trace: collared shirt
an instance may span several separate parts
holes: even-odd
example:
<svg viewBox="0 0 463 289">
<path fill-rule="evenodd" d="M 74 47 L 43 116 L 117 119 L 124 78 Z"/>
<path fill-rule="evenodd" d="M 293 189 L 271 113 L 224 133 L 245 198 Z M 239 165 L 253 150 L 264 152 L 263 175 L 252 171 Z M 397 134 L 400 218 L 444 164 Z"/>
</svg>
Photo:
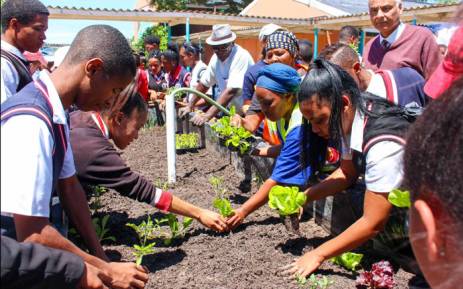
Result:
<svg viewBox="0 0 463 289">
<path fill-rule="evenodd" d="M 19 76 L 13 64 L 9 61 L 3 57 L 1 57 L 1 103 L 3 103 L 6 99 L 15 94 L 19 83 Z M 23 60 L 26 61 L 26 60 L 22 53 L 14 46 L 3 40 L 1 40 L 1 48 L 13 54 Z"/>
<path fill-rule="evenodd" d="M 2 214 L 8 213 L 28 216 L 49 217 L 49 207 L 52 190 L 53 170 L 53 162 L 52 157 L 53 153 L 54 139 L 44 121 L 32 115 L 18 115 L 1 122 L 2 137 L 1 142 L 1 210 Z M 58 94 L 47 72 L 43 71 L 38 76 L 45 85 L 49 94 L 49 99 L 53 109 L 53 122 L 64 125 L 67 142 L 67 148 L 62 169 L 60 173 L 59 179 L 69 178 L 75 174 L 73 154 L 69 140 L 69 128 L 67 124 L 66 114 Z"/>
<path fill-rule="evenodd" d="M 383 43 L 383 40 L 385 40 L 391 45 L 401 36 L 405 28 L 405 23 L 404 25 L 401 21 L 399 25 L 388 37 L 384 38 L 380 33 L 380 43 Z"/>
<path fill-rule="evenodd" d="M 382 193 L 388 193 L 392 190 L 400 187 L 403 176 L 403 159 L 404 147 L 396 142 L 388 141 L 383 141 L 374 145 L 370 148 L 366 157 L 365 182 L 367 189 L 373 192 Z M 352 160 L 352 150 L 362 153 L 363 140 L 365 119 L 363 114 L 358 111 L 356 111 L 352 126 L 351 133 L 347 138 L 350 141 L 348 145 L 343 142 L 342 147 L 342 158 L 346 160 Z"/>
<path fill-rule="evenodd" d="M 220 94 L 228 88 L 237 88 L 242 89 L 244 76 L 249 66 L 253 65 L 254 61 L 248 51 L 235 44 L 229 56 L 223 62 L 219 60 L 216 54 L 213 55 L 205 72 L 202 76 L 200 82 L 207 87 L 211 87 L 216 84 L 217 84 Z"/>
</svg>

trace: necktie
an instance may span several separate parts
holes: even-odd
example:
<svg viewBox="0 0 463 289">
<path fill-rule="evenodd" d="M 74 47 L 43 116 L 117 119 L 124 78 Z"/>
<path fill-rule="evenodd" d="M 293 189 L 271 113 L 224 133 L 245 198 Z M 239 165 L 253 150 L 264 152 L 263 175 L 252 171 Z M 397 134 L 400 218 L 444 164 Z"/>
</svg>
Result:
<svg viewBox="0 0 463 289">
<path fill-rule="evenodd" d="M 391 44 L 385 39 L 383 39 L 381 43 L 381 44 L 385 50 L 388 50 L 390 48 Z"/>
</svg>

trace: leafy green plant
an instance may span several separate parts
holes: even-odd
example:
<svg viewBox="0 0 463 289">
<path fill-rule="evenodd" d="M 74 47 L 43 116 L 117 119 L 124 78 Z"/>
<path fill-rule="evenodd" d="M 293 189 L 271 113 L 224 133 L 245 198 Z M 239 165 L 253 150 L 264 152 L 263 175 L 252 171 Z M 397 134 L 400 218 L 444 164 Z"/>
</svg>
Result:
<svg viewBox="0 0 463 289">
<path fill-rule="evenodd" d="M 156 242 L 148 242 L 155 238 L 155 225 L 149 215 L 146 221 L 143 221 L 140 225 L 136 225 L 131 223 L 128 223 L 125 225 L 131 228 L 138 234 L 139 244 L 134 244 L 134 250 L 133 254 L 136 258 L 136 265 L 140 265 L 144 256 L 155 253 L 154 247 Z"/>
<path fill-rule="evenodd" d="M 155 182 L 155 187 L 156 187 L 164 191 L 167 191 L 169 188 L 169 183 L 166 181 L 160 180 L 162 179 L 157 179 Z"/>
<path fill-rule="evenodd" d="M 331 258 L 330 261 L 347 269 L 353 271 L 355 271 L 358 266 L 359 266 L 362 259 L 364 255 L 350 252 L 346 252 L 338 256 Z"/>
<path fill-rule="evenodd" d="M 325 276 L 318 276 L 314 274 L 310 274 L 309 278 L 303 277 L 299 275 L 296 276 L 296 281 L 299 286 L 304 287 L 306 285 L 310 286 L 306 288 L 313 289 L 326 289 L 330 287 L 330 286 L 335 283 L 327 277 Z"/>
<path fill-rule="evenodd" d="M 218 136 L 224 140 L 224 144 L 228 147 L 231 147 L 237 150 L 242 154 L 246 153 L 250 150 L 251 146 L 249 140 L 254 136 L 250 132 L 246 130 L 242 127 L 236 127 L 231 125 L 231 119 L 234 114 L 235 116 L 236 110 L 233 105 L 230 110 L 230 116 L 225 116 L 221 118 L 213 124 L 211 125 L 211 129 L 216 132 Z"/>
<path fill-rule="evenodd" d="M 90 186 L 91 194 L 93 199 L 92 200 L 89 205 L 90 209 L 92 210 L 94 214 L 98 212 L 98 210 L 102 208 L 103 206 L 101 201 L 101 197 L 108 191 L 105 187 L 99 186 Z"/>
<path fill-rule="evenodd" d="M 298 187 L 289 187 L 281 186 L 277 185 L 272 188 L 269 194 L 269 199 L 268 203 L 270 208 L 277 210 L 281 216 L 287 216 L 297 214 L 302 206 L 306 202 L 307 196 L 302 192 L 300 192 Z"/>
<path fill-rule="evenodd" d="M 176 149 L 190 149 L 197 148 L 199 144 L 199 137 L 198 133 L 190 133 L 188 134 L 177 134 L 176 139 Z"/>
<path fill-rule="evenodd" d="M 408 191 L 404 191 L 397 189 L 393 189 L 388 195 L 388 199 L 390 203 L 397 207 L 402 208 L 410 208 L 411 204 L 410 197 L 410 192 Z"/>
<path fill-rule="evenodd" d="M 110 216 L 111 215 L 106 215 L 101 218 L 96 217 L 92 219 L 92 223 L 95 228 L 96 233 L 99 240 L 101 242 L 108 240 L 115 242 L 116 238 L 112 235 L 108 235 L 109 231 L 108 227 L 107 229 L 107 224 L 109 220 Z"/>
<path fill-rule="evenodd" d="M 228 193 L 227 189 L 223 187 L 223 179 L 219 177 L 211 176 L 213 177 L 210 177 L 209 181 L 216 195 L 215 199 L 213 201 L 213 207 L 218 210 L 220 214 L 224 217 L 228 217 L 232 215 L 233 215 L 233 209 L 232 209 L 230 201 L 228 199 Z"/>
<path fill-rule="evenodd" d="M 173 214 L 170 213 L 166 215 L 165 219 L 170 229 L 170 236 L 164 239 L 164 243 L 167 247 L 168 246 L 172 243 L 173 240 L 182 237 L 184 237 L 189 228 L 193 221 L 193 219 L 188 217 L 184 217 L 182 223 L 179 222 L 177 216 Z"/>
</svg>

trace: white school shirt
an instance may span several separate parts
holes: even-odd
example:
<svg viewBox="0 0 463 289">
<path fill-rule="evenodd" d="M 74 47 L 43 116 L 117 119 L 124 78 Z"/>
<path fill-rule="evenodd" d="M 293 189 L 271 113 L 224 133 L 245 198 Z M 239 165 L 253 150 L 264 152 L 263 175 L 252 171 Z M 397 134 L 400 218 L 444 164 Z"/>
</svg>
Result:
<svg viewBox="0 0 463 289">
<path fill-rule="evenodd" d="M 217 83 L 220 95 L 226 88 L 237 88 L 242 89 L 244 76 L 249 66 L 255 64 L 249 52 L 238 45 L 234 44 L 232 51 L 226 60 L 222 62 L 218 59 L 216 54 L 213 55 L 205 72 L 202 76 L 200 82 L 207 87 L 211 87 Z"/>
<path fill-rule="evenodd" d="M 13 64 L 9 61 L 3 57 L 1 57 L 1 103 L 3 103 L 6 99 L 15 94 L 19 83 L 19 76 Z M 11 53 L 25 61 L 26 61 L 24 56 L 17 48 L 5 41 L 1 39 L 1 48 Z"/>
<path fill-rule="evenodd" d="M 195 89 L 197 85 L 200 80 L 202 74 L 203 75 L 204 74 L 207 68 L 207 66 L 203 61 L 199 60 L 196 64 L 191 72 L 191 75 L 190 88 Z M 188 102 L 190 102 L 190 101 L 193 96 L 193 94 L 189 94 L 188 98 Z M 212 91 L 210 87 L 207 93 L 208 94 L 210 94 Z"/>
<path fill-rule="evenodd" d="M 403 177 L 403 158 L 404 148 L 402 145 L 392 141 L 383 141 L 374 145 L 370 148 L 366 157 L 365 180 L 366 188 L 372 192 L 383 193 L 388 193 L 392 190 L 400 187 Z M 347 146 L 343 141 L 342 158 L 346 160 L 352 160 L 352 149 L 362 153 L 362 148 L 364 128 L 364 115 L 358 111 L 356 111 L 352 127 L 350 138 L 348 137 L 350 142 Z"/>
<path fill-rule="evenodd" d="M 53 170 L 52 152 L 54 142 L 53 137 L 44 121 L 34 116 L 28 115 L 18 115 L 1 122 L 1 215 L 18 214 L 28 216 L 49 217 L 49 208 L 52 190 Z M 75 175 L 75 169 L 73 155 L 69 139 L 69 128 L 67 124 L 66 115 L 59 96 L 47 72 L 41 71 L 39 77 L 48 89 L 49 99 L 53 108 L 53 122 L 64 125 L 67 142 L 67 148 L 62 169 L 59 176 L 60 180 Z"/>
</svg>

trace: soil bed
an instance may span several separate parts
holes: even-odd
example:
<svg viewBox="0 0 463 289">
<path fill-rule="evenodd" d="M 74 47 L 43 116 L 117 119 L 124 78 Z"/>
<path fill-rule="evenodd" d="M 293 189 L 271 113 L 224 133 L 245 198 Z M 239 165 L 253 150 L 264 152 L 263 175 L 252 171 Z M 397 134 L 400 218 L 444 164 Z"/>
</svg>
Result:
<svg viewBox="0 0 463 289">
<path fill-rule="evenodd" d="M 150 270 L 150 280 L 146 288 L 172 289 L 189 288 L 219 289 L 232 288 L 240 289 L 259 288 L 274 289 L 308 288 L 308 285 L 301 287 L 275 274 L 278 268 L 289 263 L 294 259 L 328 239 L 328 234 L 309 217 L 304 216 L 300 224 L 301 236 L 291 235 L 287 232 L 277 213 L 265 206 L 249 216 L 235 232 L 228 234 L 218 234 L 204 228 L 198 222 L 194 222 L 191 229 L 182 240 L 176 240 L 169 248 L 158 242 L 155 254 L 144 257 L 143 262 Z M 229 158 L 225 158 L 212 150 L 203 149 L 195 153 L 185 153 L 177 156 L 177 184 L 171 188 L 175 195 L 202 207 L 211 208 L 214 194 L 208 180 L 211 175 L 223 177 L 225 186 L 230 190 L 232 206 L 236 208 L 258 189 L 258 184 L 253 181 L 250 192 L 242 192 L 239 188 L 242 181 L 236 174 Z M 102 196 L 103 212 L 110 214 L 109 228 L 118 241 L 104 247 L 112 260 L 135 261 L 130 247 L 138 242 L 133 230 L 124 225 L 129 222 L 137 224 L 146 219 L 147 214 L 158 215 L 157 210 L 146 204 L 139 203 L 111 191 Z M 132 169 L 141 173 L 153 182 L 166 180 L 167 168 L 165 137 L 165 128 L 156 128 L 141 130 L 139 139 L 124 151 L 123 156 Z M 330 263 L 326 262 L 315 274 L 325 275 L 335 282 L 330 288 L 355 288 L 355 274 Z M 394 277 L 398 288 L 406 288 L 417 279 L 414 275 L 396 267 L 397 271 Z M 373 262 L 381 260 L 369 255 L 367 262 Z"/>
</svg>

